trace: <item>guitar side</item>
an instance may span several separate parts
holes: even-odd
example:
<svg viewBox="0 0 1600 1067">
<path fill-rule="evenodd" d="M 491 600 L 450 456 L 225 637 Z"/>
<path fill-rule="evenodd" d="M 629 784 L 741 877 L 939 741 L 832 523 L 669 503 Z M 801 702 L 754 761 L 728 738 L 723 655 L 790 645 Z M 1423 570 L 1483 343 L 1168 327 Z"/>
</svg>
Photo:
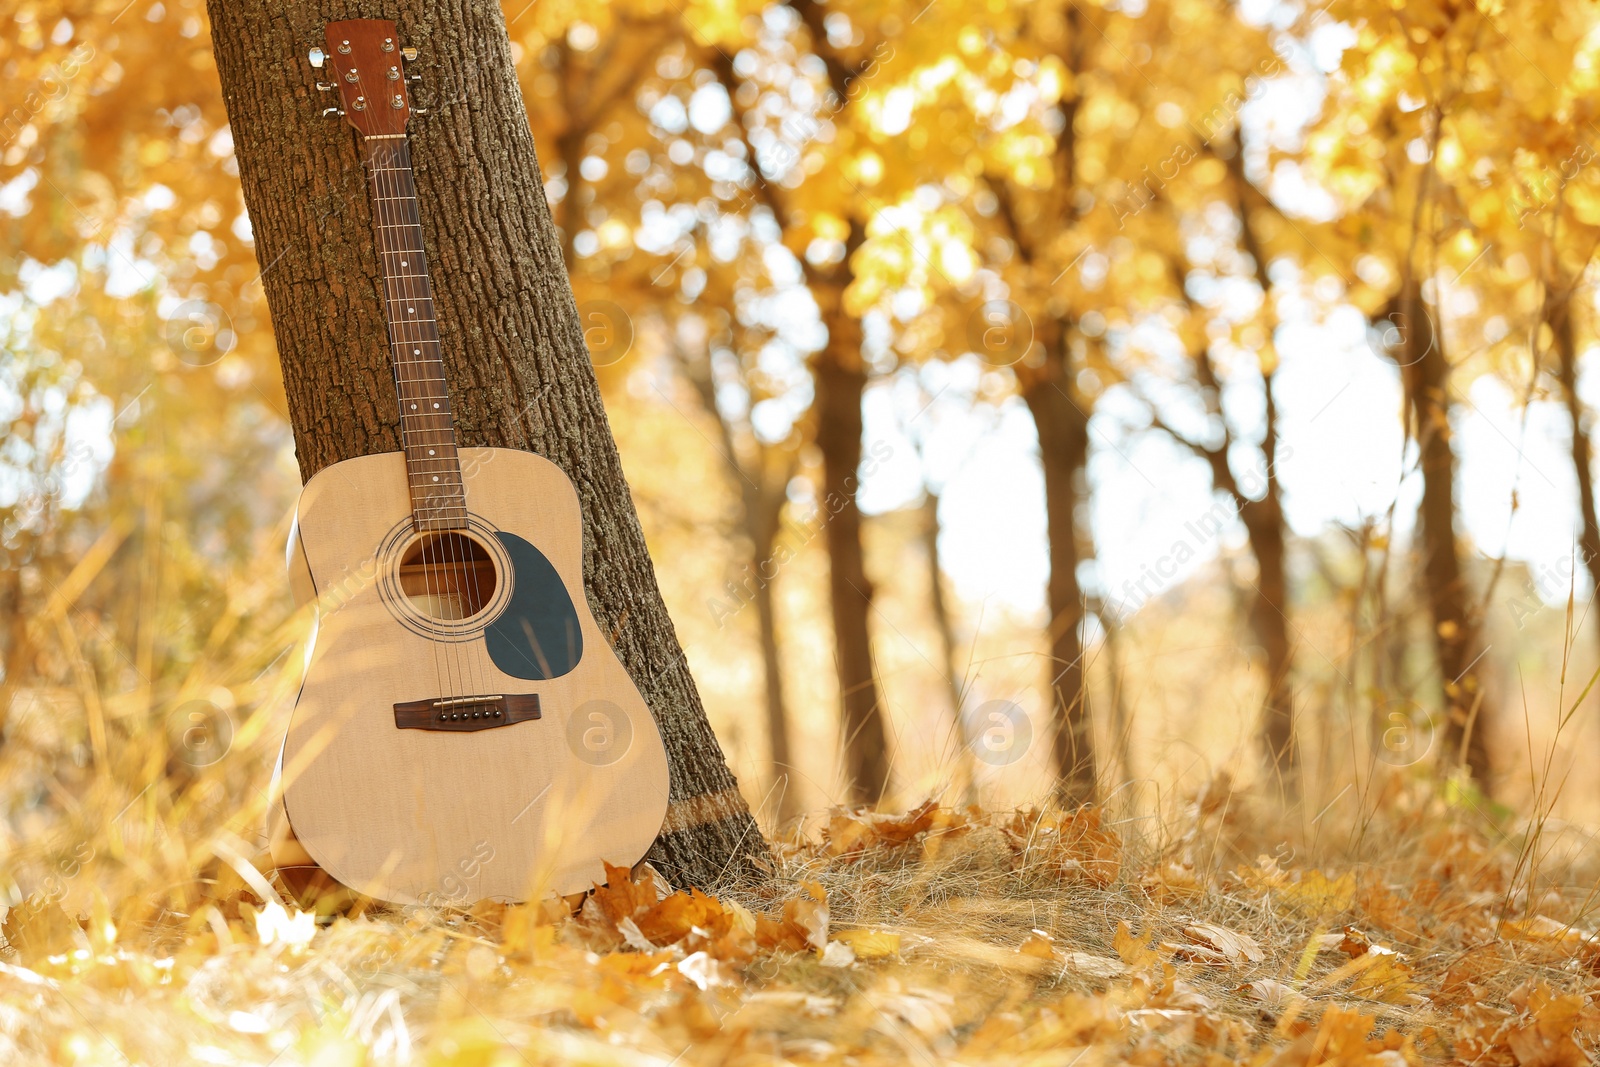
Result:
<svg viewBox="0 0 1600 1067">
<path fill-rule="evenodd" d="M 317 625 L 305 676 L 281 755 L 282 789 L 274 791 L 269 829 L 274 859 L 290 870 L 305 870 L 307 859 L 337 882 L 365 896 L 397 902 L 511 900 L 582 891 L 605 877 L 601 860 L 630 866 L 651 846 L 666 814 L 668 784 L 667 759 L 652 715 L 596 624 L 583 594 L 581 525 L 576 492 L 561 470 L 537 455 L 508 449 L 460 449 L 475 538 L 494 549 L 499 586 L 489 608 L 444 638 L 426 635 L 396 606 L 393 546 L 409 537 L 411 509 L 401 453 L 362 457 L 320 471 L 303 489 L 291 549 L 291 584 L 317 601 Z M 466 731 L 398 728 L 395 704 L 486 694 L 513 694 L 525 704 L 536 697 L 539 718 Z M 572 633 L 561 651 L 533 633 L 551 604 L 563 605 Z M 524 631 L 531 649 L 518 656 L 513 637 Z M 484 640 L 485 629 L 499 631 L 497 647 Z"/>
</svg>

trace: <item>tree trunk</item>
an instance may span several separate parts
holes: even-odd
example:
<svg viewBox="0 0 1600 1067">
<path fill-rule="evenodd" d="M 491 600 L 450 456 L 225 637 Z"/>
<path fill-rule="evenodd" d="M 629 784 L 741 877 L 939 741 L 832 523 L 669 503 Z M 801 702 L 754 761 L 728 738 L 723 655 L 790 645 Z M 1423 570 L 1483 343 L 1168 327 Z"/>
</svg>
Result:
<svg viewBox="0 0 1600 1067">
<path fill-rule="evenodd" d="M 1239 492 L 1238 478 L 1229 479 L 1259 572 L 1250 614 L 1250 626 L 1266 657 L 1267 684 L 1260 738 L 1268 770 L 1286 801 L 1299 796 L 1299 763 L 1293 717 L 1293 696 L 1289 687 L 1293 658 L 1289 619 L 1289 586 L 1286 570 L 1286 532 L 1278 468 L 1278 416 L 1274 389 L 1278 356 L 1275 344 L 1259 354 L 1264 392 L 1263 484 L 1260 498 Z M 1234 143 L 1225 158 L 1235 194 L 1235 210 L 1240 223 L 1240 243 L 1254 265 L 1256 281 L 1262 293 L 1268 330 L 1273 332 L 1276 315 L 1268 252 L 1260 243 L 1248 199 L 1253 188 L 1245 174 L 1243 142 Z M 1221 392 L 1208 358 L 1206 365 L 1207 385 L 1216 391 L 1216 411 L 1222 412 Z M 1226 447 L 1219 458 L 1226 469 L 1228 460 Z"/>
<path fill-rule="evenodd" d="M 956 662 L 954 625 L 943 589 L 943 571 L 938 543 L 941 527 L 938 513 L 940 497 L 930 489 L 925 489 L 926 497 L 923 508 L 923 532 L 928 570 L 929 600 L 931 612 L 940 641 L 940 662 L 946 682 L 956 740 L 959 746 L 956 766 L 958 791 L 962 805 L 976 804 L 977 800 L 972 764 L 972 751 L 965 724 L 962 686 L 958 679 L 961 674 Z"/>
<path fill-rule="evenodd" d="M 680 366 L 707 413 L 716 423 L 723 466 L 740 497 L 740 523 L 751 547 L 746 580 L 738 584 L 749 592 L 757 607 L 759 642 L 763 659 L 766 722 L 772 771 L 771 787 L 777 797 L 777 821 L 781 826 L 801 814 L 793 781 L 793 767 L 775 605 L 775 583 L 781 562 L 774 558 L 788 484 L 794 473 L 794 457 L 789 454 L 774 475 L 767 460 L 770 447 L 755 439 L 753 461 L 742 461 L 733 426 L 718 403 L 709 350 L 695 360 L 675 345 Z"/>
<path fill-rule="evenodd" d="M 1275 471 L 1269 471 L 1267 495 L 1258 500 L 1250 500 L 1242 506 L 1240 515 L 1259 571 L 1249 611 L 1250 628 L 1265 654 L 1267 679 L 1260 738 L 1268 770 L 1285 796 L 1294 797 L 1298 791 L 1298 755 L 1294 732 L 1292 697 L 1288 682 L 1293 657 L 1287 615 L 1289 605 L 1284 523 Z"/>
<path fill-rule="evenodd" d="M 1469 617 L 1467 593 L 1454 531 L 1454 458 L 1450 424 L 1449 367 L 1432 323 L 1423 309 L 1418 286 L 1412 281 L 1401 296 L 1403 316 L 1398 320 L 1403 342 L 1399 353 L 1406 393 L 1413 416 L 1423 478 L 1423 493 L 1420 507 L 1422 575 L 1433 623 L 1435 648 L 1442 677 L 1446 711 L 1446 762 L 1461 761 L 1481 787 L 1487 788 L 1491 769 L 1484 727 L 1495 720 L 1487 705 L 1478 665 L 1482 652 L 1476 621 Z"/>
<path fill-rule="evenodd" d="M 1591 463 L 1593 452 L 1583 404 L 1577 389 L 1577 352 L 1570 297 L 1551 307 L 1548 314 L 1558 359 L 1557 373 L 1572 428 L 1571 452 L 1578 489 L 1582 528 L 1579 541 L 1579 554 L 1588 571 L 1595 590 L 1600 591 L 1600 522 L 1597 518 Z"/>
<path fill-rule="evenodd" d="M 420 48 L 421 103 L 433 112 L 411 120 L 413 155 L 459 442 L 466 446 L 496 446 L 537 451 L 560 466 L 576 485 L 584 521 L 584 570 L 589 604 L 656 716 L 671 768 L 671 807 L 649 858 L 674 882 L 706 885 L 748 871 L 767 851 L 707 721 L 659 591 L 589 361 L 540 174 L 499 5 L 458 0 L 394 0 L 384 12 L 397 19 L 403 44 Z M 280 357 L 300 468 L 306 478 L 332 463 L 367 454 L 401 449 L 365 183 L 354 135 L 342 120 L 317 118 L 331 98 L 313 90 L 316 74 L 303 58 L 326 22 L 371 13 L 350 0 L 208 0 L 215 51 Z"/>
<path fill-rule="evenodd" d="M 1045 344 L 1045 363 L 1023 385 L 1023 397 L 1032 414 L 1038 436 L 1045 487 L 1050 569 L 1047 591 L 1050 649 L 1048 693 L 1054 709 L 1053 754 L 1058 781 L 1057 792 L 1065 803 L 1087 802 L 1095 797 L 1097 771 L 1081 628 L 1084 597 L 1076 575 L 1079 562 L 1077 512 L 1080 495 L 1079 485 L 1088 457 L 1088 419 L 1083 407 L 1072 399 L 1068 359 L 1068 341 L 1064 325 L 1056 324 Z"/>
<path fill-rule="evenodd" d="M 773 787 L 777 792 L 777 821 L 781 826 L 799 815 L 798 793 L 794 787 L 794 766 L 790 743 L 787 706 L 784 691 L 774 588 L 778 566 L 774 554 L 784 499 L 783 493 L 750 492 L 747 504 L 746 528 L 753 547 L 752 579 L 765 684 L 767 730 L 773 771 Z M 753 506 L 755 514 L 747 514 Z"/>
<path fill-rule="evenodd" d="M 857 492 L 862 456 L 862 399 L 868 375 L 860 363 L 860 328 L 858 322 L 837 306 L 824 312 L 829 334 L 828 347 L 814 360 L 816 442 L 823 456 L 822 514 L 830 562 L 830 593 L 841 698 L 845 769 L 851 794 L 859 801 L 876 804 L 887 791 L 889 772 L 887 740 L 878 685 L 874 674 L 869 633 L 872 586 L 866 575 Z"/>
</svg>

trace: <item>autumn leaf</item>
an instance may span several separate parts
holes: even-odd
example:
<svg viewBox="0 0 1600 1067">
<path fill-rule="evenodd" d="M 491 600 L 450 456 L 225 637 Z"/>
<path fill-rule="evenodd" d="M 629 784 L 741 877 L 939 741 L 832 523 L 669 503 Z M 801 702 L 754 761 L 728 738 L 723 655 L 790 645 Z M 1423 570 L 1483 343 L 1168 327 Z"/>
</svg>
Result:
<svg viewBox="0 0 1600 1067">
<path fill-rule="evenodd" d="M 1323 1014 L 1312 1041 L 1310 1063 L 1338 1063 L 1347 1061 L 1358 1064 L 1368 1051 L 1367 1040 L 1377 1016 L 1364 1014 L 1358 1010 L 1330 1006 Z"/>
<path fill-rule="evenodd" d="M 1355 976 L 1350 990 L 1355 995 L 1392 1004 L 1410 1004 L 1418 987 L 1413 978 L 1412 968 L 1392 952 L 1368 952 L 1373 961 Z"/>
<path fill-rule="evenodd" d="M 10 909 L 0 930 L 0 935 L 26 961 L 40 960 L 53 955 L 60 955 L 89 947 L 88 939 L 79 924 L 70 919 L 57 901 L 41 896 L 36 896 Z"/>
<path fill-rule="evenodd" d="M 1275 979 L 1265 978 L 1255 980 L 1238 987 L 1238 991 L 1245 992 L 1269 1011 L 1280 1011 L 1289 1005 L 1299 994 L 1291 985 Z"/>
<path fill-rule="evenodd" d="M 848 929 L 832 931 L 832 939 L 849 945 L 857 957 L 863 959 L 873 959 L 897 955 L 901 948 L 901 936 L 897 932 L 872 929 Z"/>
<path fill-rule="evenodd" d="M 1056 958 L 1056 952 L 1053 937 L 1044 931 L 1034 929 L 1018 948 L 1018 952 L 1023 955 L 1039 959 L 1052 960 Z"/>
<path fill-rule="evenodd" d="M 1330 914 L 1348 910 L 1353 903 L 1357 881 L 1353 873 L 1347 873 L 1335 879 L 1330 879 L 1320 871 L 1314 869 L 1305 872 L 1298 881 L 1288 881 L 1277 889 L 1278 898 L 1299 910 L 1312 915 Z"/>
<path fill-rule="evenodd" d="M 1520 941 L 1556 947 L 1564 951 L 1580 952 L 1596 944 L 1598 940 L 1595 935 L 1586 933 L 1567 923 L 1563 923 L 1543 915 L 1534 915 L 1526 918 L 1506 920 L 1500 926 L 1500 935 L 1507 940 Z"/>
<path fill-rule="evenodd" d="M 1509 998 L 1520 1014 L 1518 1020 L 1504 1030 L 1504 1041 L 1515 1056 L 1520 1067 L 1581 1067 L 1591 1062 L 1574 1037 L 1582 1030 L 1587 1030 L 1593 1037 L 1600 1014 L 1583 995 L 1576 993 L 1556 995 L 1547 983 L 1530 981 L 1513 992 Z"/>
<path fill-rule="evenodd" d="M 1113 940 L 1113 946 L 1124 963 L 1131 967 L 1140 968 L 1150 966 L 1160 962 L 1162 958 L 1159 953 L 1149 946 L 1148 935 L 1135 935 L 1126 921 L 1119 921 Z"/>
<path fill-rule="evenodd" d="M 1265 955 L 1259 943 L 1253 938 L 1212 923 L 1195 923 L 1184 928 L 1184 933 L 1194 941 L 1218 951 L 1230 962 L 1245 961 L 1259 963 L 1265 959 Z"/>
<path fill-rule="evenodd" d="M 805 894 L 785 901 L 780 919 L 774 920 L 764 917 L 756 917 L 755 937 L 759 946 L 766 949 L 780 949 L 792 951 L 804 951 L 809 947 L 820 954 L 827 949 L 829 914 L 825 892 L 819 883 L 812 881 L 804 884 Z"/>
</svg>

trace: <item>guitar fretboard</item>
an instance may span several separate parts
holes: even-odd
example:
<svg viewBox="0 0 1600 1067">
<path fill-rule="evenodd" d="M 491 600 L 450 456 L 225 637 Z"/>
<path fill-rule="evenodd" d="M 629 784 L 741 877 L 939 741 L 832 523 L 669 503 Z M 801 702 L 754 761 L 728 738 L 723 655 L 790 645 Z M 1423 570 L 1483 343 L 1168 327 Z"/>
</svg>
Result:
<svg viewBox="0 0 1600 1067">
<path fill-rule="evenodd" d="M 468 526 L 464 489 L 426 259 L 408 143 L 404 136 L 365 138 L 364 152 L 372 201 L 376 244 L 384 278 L 385 310 L 396 389 L 400 404 L 400 425 L 415 525 L 418 531 L 460 529 Z"/>
</svg>

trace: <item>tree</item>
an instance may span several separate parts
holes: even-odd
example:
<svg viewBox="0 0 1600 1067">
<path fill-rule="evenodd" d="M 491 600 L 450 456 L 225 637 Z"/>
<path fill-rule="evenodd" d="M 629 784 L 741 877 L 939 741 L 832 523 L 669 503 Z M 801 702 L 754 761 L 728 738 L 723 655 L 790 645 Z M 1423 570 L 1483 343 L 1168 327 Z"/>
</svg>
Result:
<svg viewBox="0 0 1600 1067">
<path fill-rule="evenodd" d="M 1262 198 L 1244 175 L 1244 145 L 1231 140 L 1215 147 L 1205 143 L 1193 149 L 1223 163 L 1215 195 L 1229 206 L 1237 232 L 1230 245 L 1216 240 L 1214 260 L 1202 269 L 1191 263 L 1181 236 L 1171 262 L 1173 296 L 1186 319 L 1184 334 L 1193 373 L 1193 384 L 1212 432 L 1210 438 L 1180 431 L 1152 405 L 1152 421 L 1207 464 L 1214 491 L 1222 493 L 1244 527 L 1257 570 L 1248 593 L 1248 626 L 1264 655 L 1266 682 L 1259 738 L 1266 767 L 1284 796 L 1298 795 L 1298 762 L 1290 674 L 1293 664 L 1287 560 L 1288 529 L 1284 516 L 1279 462 L 1279 423 L 1274 383 L 1279 360 L 1272 337 L 1275 327 L 1274 288 L 1269 275 L 1269 251 L 1259 235 L 1256 215 Z M 1262 396 L 1259 469 L 1240 475 L 1232 467 L 1238 436 L 1224 403 L 1215 333 L 1245 339 L 1231 344 L 1260 376 Z M 1214 288 L 1231 274 L 1247 276 L 1260 291 L 1262 308 L 1240 325 L 1197 301 L 1190 288 L 1203 278 Z M 1173 232 L 1181 232 L 1182 219 L 1171 219 Z"/>
<path fill-rule="evenodd" d="M 942 217 L 929 227 L 929 247 L 907 257 L 892 285 L 924 289 L 946 319 L 943 331 L 923 329 L 925 354 L 955 358 L 974 351 L 993 367 L 1008 367 L 1035 423 L 1044 488 L 1049 555 L 1046 693 L 1052 709 L 1051 743 L 1060 796 L 1070 801 L 1094 797 L 1098 773 L 1085 626 L 1094 597 L 1078 573 L 1095 553 L 1086 514 L 1092 421 L 1099 392 L 1121 374 L 1106 354 L 1126 347 L 1131 326 L 1170 300 L 1161 256 L 1175 252 L 1179 230 L 1149 204 L 1181 200 L 1186 213 L 1204 209 L 1221 164 L 1200 162 L 1200 146 L 1217 135 L 1231 133 L 1242 106 L 1279 65 L 1261 28 L 1208 7 L 1156 2 L 1135 13 L 1052 3 L 985 15 L 957 37 L 962 76 L 932 83 L 917 95 L 917 132 L 938 128 L 938 150 L 954 156 L 942 179 L 944 196 L 965 214 L 964 224 Z M 948 261 L 949 246 L 964 238 L 978 267 L 974 278 L 952 277 L 927 265 Z M 1198 185 L 1202 193 L 1177 196 L 1179 189 Z"/>
<path fill-rule="evenodd" d="M 423 99 L 437 100 L 433 113 L 411 123 L 424 230 L 433 247 L 435 296 L 461 442 L 537 451 L 562 467 L 577 486 L 585 526 L 584 575 L 591 608 L 658 719 L 672 773 L 671 806 L 650 859 L 673 880 L 704 885 L 746 870 L 766 849 L 707 722 L 660 596 L 595 383 L 539 173 L 502 14 L 494 4 L 409 2 L 394 5 L 401 34 L 425 54 Z M 213 3 L 209 4 L 214 45 L 276 335 L 302 476 L 349 457 L 400 448 L 363 178 L 347 128 L 315 117 L 322 103 L 311 68 L 297 61 L 333 14 L 318 4 Z"/>
<path fill-rule="evenodd" d="M 1529 50 L 1548 53 L 1545 4 L 1531 4 L 1526 20 L 1507 20 L 1528 39 L 1503 49 L 1480 49 L 1480 42 L 1506 41 L 1500 20 L 1476 8 L 1426 5 L 1401 10 L 1361 0 L 1344 13 L 1357 37 L 1330 83 L 1329 104 L 1306 138 L 1304 161 L 1339 203 L 1333 241 L 1317 249 L 1316 260 L 1340 273 L 1354 303 L 1368 313 L 1381 337 L 1376 347 L 1394 361 L 1400 373 L 1408 439 L 1413 442 L 1422 485 L 1416 542 L 1419 584 L 1428 609 L 1443 701 L 1444 766 L 1460 765 L 1485 789 L 1493 769 L 1486 735 L 1498 718 L 1484 683 L 1482 612 L 1469 586 L 1456 529 L 1456 463 L 1453 426 L 1458 406 L 1456 395 L 1470 350 L 1446 352 L 1459 338 L 1442 319 L 1442 294 L 1461 280 L 1481 249 L 1472 224 L 1507 207 L 1504 196 L 1478 197 L 1480 215 L 1469 212 L 1459 191 L 1468 182 L 1492 181 L 1494 159 L 1484 157 L 1487 140 L 1504 141 L 1504 125 L 1480 121 L 1503 101 L 1502 77 L 1525 77 Z M 1359 264 L 1354 280 L 1338 267 L 1339 261 Z"/>
<path fill-rule="evenodd" d="M 745 366 L 745 353 L 759 346 L 734 339 L 727 354 L 742 397 L 743 417 L 732 415 L 719 400 L 713 344 L 702 323 L 694 323 L 689 331 L 702 334 L 697 352 L 689 352 L 690 343 L 677 336 L 671 342 L 684 375 L 716 427 L 716 449 L 739 500 L 739 526 L 749 547 L 748 560 L 733 603 L 742 604 L 746 594 L 756 607 L 758 636 L 762 659 L 766 725 L 778 823 L 787 823 L 800 814 L 799 792 L 793 783 L 794 759 L 791 751 L 789 717 L 784 692 L 775 585 L 782 565 L 776 553 L 789 486 L 799 463 L 793 441 L 765 442 L 750 423 L 750 411 L 761 398 L 760 373 Z"/>
<path fill-rule="evenodd" d="M 810 142 L 821 123 L 810 115 L 757 114 L 740 102 L 759 96 L 761 84 L 743 77 L 723 50 L 706 57 L 729 96 L 753 184 L 783 231 L 784 242 L 799 252 L 814 237 L 825 235 L 839 251 L 828 259 L 805 254 L 800 263 L 827 332 L 827 343 L 812 361 L 814 441 L 822 455 L 820 500 L 830 567 L 830 595 L 840 695 L 845 774 L 852 796 L 869 803 L 881 800 L 889 785 L 890 761 L 883 700 L 873 664 L 869 625 L 873 587 L 866 572 L 857 489 L 863 458 L 861 406 L 869 375 L 863 355 L 861 319 L 846 297 L 855 278 L 854 260 L 866 233 L 859 205 L 836 187 L 859 162 L 852 150 L 869 129 L 854 130 L 860 72 L 830 46 L 823 9 L 810 0 L 789 4 L 805 46 L 823 62 L 828 121 L 839 133 L 828 174 L 802 181 L 798 196 L 782 186 L 815 171 L 806 162 L 821 155 L 822 147 Z M 777 147 L 761 161 L 755 141 L 758 134 Z M 800 144 L 790 144 L 797 131 Z"/>
</svg>

